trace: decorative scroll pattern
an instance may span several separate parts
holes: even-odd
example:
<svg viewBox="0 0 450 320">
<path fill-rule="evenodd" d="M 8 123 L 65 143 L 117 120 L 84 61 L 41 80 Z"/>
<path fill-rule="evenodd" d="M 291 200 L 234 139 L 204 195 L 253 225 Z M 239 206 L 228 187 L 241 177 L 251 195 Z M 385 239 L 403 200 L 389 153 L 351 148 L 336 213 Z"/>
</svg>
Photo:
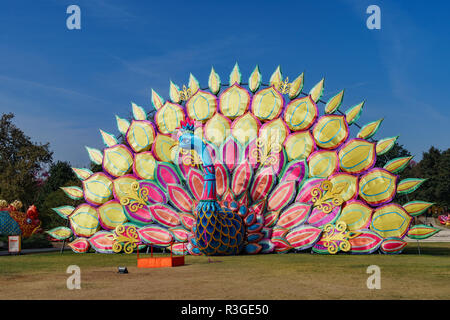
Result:
<svg viewBox="0 0 450 320">
<path fill-rule="evenodd" d="M 256 138 L 256 147 L 251 151 L 252 155 L 256 160 L 258 162 L 263 166 L 271 166 L 276 164 L 279 158 L 276 155 L 283 149 L 279 143 L 275 142 L 269 145 L 268 141 L 264 139 Z"/>
<path fill-rule="evenodd" d="M 330 181 L 326 180 L 321 183 L 320 187 L 316 187 L 311 190 L 312 201 L 317 208 L 325 213 L 330 213 L 334 206 L 340 206 L 343 202 L 342 193 L 347 189 L 348 185 L 347 183 L 341 183 L 334 186 Z"/>
<path fill-rule="evenodd" d="M 332 224 L 328 224 L 324 226 L 324 234 L 321 240 L 323 242 L 323 246 L 327 248 L 327 249 L 330 254 L 334 254 L 341 250 L 347 253 L 351 249 L 351 245 L 348 240 L 353 238 L 359 235 L 361 233 L 354 233 L 346 232 L 347 224 L 341 221 L 334 226 Z"/>
<path fill-rule="evenodd" d="M 182 90 L 179 91 L 180 98 L 182 101 L 186 101 L 190 98 L 192 97 L 192 93 L 190 88 L 186 88 L 186 87 L 184 84 Z"/>
<path fill-rule="evenodd" d="M 116 227 L 115 232 L 113 236 L 114 237 L 113 252 L 117 253 L 121 252 L 123 248 L 123 251 L 127 254 L 131 254 L 137 246 L 140 241 L 140 239 L 135 226 L 129 226 L 125 227 L 124 225 L 120 225 Z"/>
<path fill-rule="evenodd" d="M 289 83 L 289 80 L 287 76 L 286 79 L 283 81 L 281 81 L 278 87 L 278 89 L 282 94 L 286 94 L 289 93 L 291 87 L 291 83 Z"/>
<path fill-rule="evenodd" d="M 128 192 L 126 197 L 120 199 L 120 203 L 124 206 L 128 206 L 128 209 L 132 212 L 137 212 L 138 210 L 143 208 L 143 206 L 147 205 L 147 199 L 149 191 L 145 188 L 140 188 L 138 182 L 133 182 L 131 185 L 130 191 Z"/>
</svg>

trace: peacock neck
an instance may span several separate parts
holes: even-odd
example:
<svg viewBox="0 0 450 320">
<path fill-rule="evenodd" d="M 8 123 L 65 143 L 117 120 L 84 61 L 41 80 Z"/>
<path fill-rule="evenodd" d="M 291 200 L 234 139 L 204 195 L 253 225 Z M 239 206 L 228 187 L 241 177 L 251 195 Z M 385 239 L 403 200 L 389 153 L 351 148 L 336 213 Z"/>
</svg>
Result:
<svg viewBox="0 0 450 320">
<path fill-rule="evenodd" d="M 217 201 L 216 188 L 215 168 L 212 159 L 210 152 L 205 143 L 200 139 L 196 137 L 194 140 L 194 149 L 201 158 L 202 162 L 203 172 L 203 177 L 204 183 L 202 195 L 200 201 Z"/>
</svg>

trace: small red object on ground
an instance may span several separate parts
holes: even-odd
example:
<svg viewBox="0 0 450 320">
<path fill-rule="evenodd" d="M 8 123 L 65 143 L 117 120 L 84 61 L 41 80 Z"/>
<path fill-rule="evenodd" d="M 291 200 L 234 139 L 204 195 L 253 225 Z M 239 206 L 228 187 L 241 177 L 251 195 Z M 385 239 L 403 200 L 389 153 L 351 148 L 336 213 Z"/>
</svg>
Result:
<svg viewBox="0 0 450 320">
<path fill-rule="evenodd" d="M 178 256 L 174 257 L 172 251 L 172 243 L 171 245 L 171 253 L 170 257 L 153 257 L 153 248 L 151 245 L 151 257 L 149 258 L 140 258 L 139 255 L 139 249 L 137 252 L 137 267 L 140 268 L 153 268 L 168 267 L 172 267 L 181 266 L 185 264 L 185 260 L 184 251 L 182 256 Z"/>
</svg>

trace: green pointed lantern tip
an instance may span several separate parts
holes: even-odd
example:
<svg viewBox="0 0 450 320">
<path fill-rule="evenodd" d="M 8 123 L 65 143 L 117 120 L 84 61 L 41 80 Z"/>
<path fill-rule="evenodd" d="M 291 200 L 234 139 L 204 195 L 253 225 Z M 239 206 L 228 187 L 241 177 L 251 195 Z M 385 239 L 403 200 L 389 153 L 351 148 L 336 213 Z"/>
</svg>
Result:
<svg viewBox="0 0 450 320">
<path fill-rule="evenodd" d="M 349 108 L 345 112 L 346 122 L 347 120 L 348 125 L 351 125 L 357 121 L 360 117 L 362 113 L 364 105 L 366 101 L 367 100 L 363 100 L 363 101 Z"/>
<path fill-rule="evenodd" d="M 256 66 L 250 76 L 248 82 L 249 89 L 254 93 L 255 92 L 259 89 L 260 86 L 262 81 L 262 77 L 260 72 L 259 65 L 256 65 Z"/>
<path fill-rule="evenodd" d="M 231 86 L 236 83 L 239 84 L 241 84 L 241 81 L 242 75 L 239 68 L 237 61 L 230 75 L 229 81 L 229 85 Z"/>
<path fill-rule="evenodd" d="M 142 107 L 131 101 L 132 109 L 133 116 L 135 120 L 145 120 L 147 119 L 147 115 L 146 112 L 143 107 Z"/>
<path fill-rule="evenodd" d="M 118 141 L 116 137 L 112 134 L 101 129 L 99 129 L 103 142 L 107 148 L 115 145 L 118 144 Z"/>
<path fill-rule="evenodd" d="M 88 153 L 90 160 L 94 163 L 99 165 L 102 164 L 103 160 L 103 154 L 100 150 L 86 146 L 85 147 Z"/>
<path fill-rule="evenodd" d="M 289 92 L 289 98 L 292 100 L 298 97 L 298 96 L 302 91 L 304 83 L 304 73 L 306 72 L 302 72 L 290 85 Z"/>
<path fill-rule="evenodd" d="M 177 104 L 180 103 L 181 99 L 180 94 L 180 89 L 170 78 L 169 83 L 170 83 L 169 88 L 169 95 L 170 99 L 172 102 Z"/>
<path fill-rule="evenodd" d="M 116 119 L 117 127 L 119 131 L 122 135 L 125 135 L 130 125 L 130 123 L 128 120 L 118 117 L 120 116 L 115 115 Z"/>
<path fill-rule="evenodd" d="M 278 89 L 282 81 L 283 81 L 282 76 L 281 66 L 279 64 L 275 71 L 271 76 L 269 82 L 270 80 L 270 85 L 274 86 L 277 90 Z"/>
<path fill-rule="evenodd" d="M 200 89 L 200 85 L 199 82 L 192 73 L 190 73 L 189 80 L 189 81 L 188 85 L 192 95 L 193 95 Z"/>
<path fill-rule="evenodd" d="M 324 77 L 310 90 L 309 94 L 314 102 L 316 103 L 319 101 L 323 94 L 324 88 L 325 77 Z"/>
<path fill-rule="evenodd" d="M 151 99 L 152 105 L 155 110 L 159 110 L 164 104 L 165 102 L 163 98 L 152 88 L 151 91 Z"/>
<path fill-rule="evenodd" d="M 219 75 L 217 74 L 212 65 L 210 75 L 208 81 L 208 86 L 211 92 L 215 95 L 216 95 L 219 93 L 221 85 L 221 80 Z"/>
<path fill-rule="evenodd" d="M 329 99 L 325 106 L 325 113 L 328 114 L 332 114 L 336 112 L 339 108 L 342 103 L 344 95 L 345 89 L 344 89 L 340 91 L 335 95 Z"/>
</svg>

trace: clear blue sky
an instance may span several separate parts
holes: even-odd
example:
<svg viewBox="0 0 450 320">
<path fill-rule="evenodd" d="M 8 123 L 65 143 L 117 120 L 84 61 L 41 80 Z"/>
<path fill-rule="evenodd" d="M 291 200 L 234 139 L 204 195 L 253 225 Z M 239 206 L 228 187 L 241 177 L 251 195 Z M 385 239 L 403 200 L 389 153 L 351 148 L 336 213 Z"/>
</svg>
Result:
<svg viewBox="0 0 450 320">
<path fill-rule="evenodd" d="M 68 160 L 75 166 L 86 166 L 89 162 L 84 146 L 102 148 L 102 141 L 98 129 L 117 133 L 114 114 L 124 117 L 128 115 L 133 101 L 149 110 L 151 87 L 167 99 L 169 79 L 180 85 L 187 83 L 191 71 L 204 87 L 212 65 L 225 81 L 235 62 L 239 64 L 245 80 L 257 63 L 266 82 L 277 66 L 281 64 L 283 75 L 292 79 L 305 70 L 305 87 L 307 91 L 324 76 L 325 80 L 325 99 L 346 88 L 342 110 L 366 99 L 365 109 L 359 123 L 363 124 L 384 117 L 384 121 L 376 138 L 400 135 L 399 141 L 420 160 L 423 152 L 433 145 L 441 149 L 450 148 L 450 92 L 449 87 L 450 59 L 450 3 L 421 1 L 192 1 L 129 1 L 83 0 L 26 1 L 19 0 L 0 3 L 0 113 L 15 112 L 17 124 L 36 142 L 50 142 L 56 160 Z M 66 7 L 75 3 L 81 7 L 81 30 L 67 30 L 66 25 Z M 381 7 L 381 30 L 369 30 L 366 26 L 366 9 L 371 3 Z"/>
</svg>

